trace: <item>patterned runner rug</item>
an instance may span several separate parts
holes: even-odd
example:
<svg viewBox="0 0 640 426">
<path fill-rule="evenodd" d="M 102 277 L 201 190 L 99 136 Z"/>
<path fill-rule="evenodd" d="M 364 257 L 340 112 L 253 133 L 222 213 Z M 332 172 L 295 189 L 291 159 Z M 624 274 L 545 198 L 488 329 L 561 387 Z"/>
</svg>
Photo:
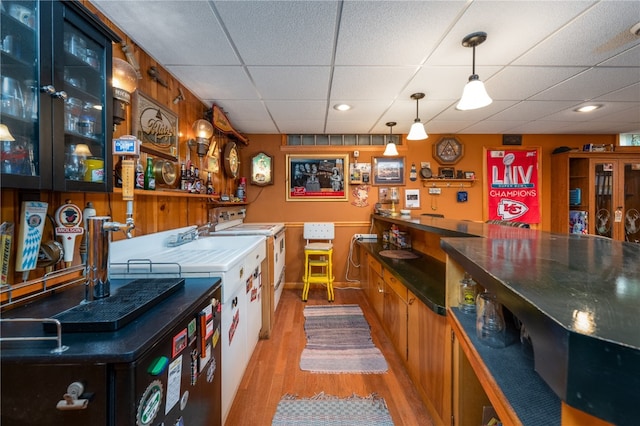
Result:
<svg viewBox="0 0 640 426">
<path fill-rule="evenodd" d="M 307 399 L 300 399 L 291 395 L 285 395 L 280 401 L 272 421 L 272 426 L 394 426 L 384 399 L 374 393 L 366 397 L 361 397 L 354 394 L 350 397 L 342 399 L 321 393 Z"/>
<path fill-rule="evenodd" d="M 305 323 L 304 327 L 307 339 L 307 343 L 301 355 L 300 368 L 305 371 L 334 374 L 341 373 L 361 373 L 374 374 L 385 373 L 388 369 L 387 363 L 379 349 L 372 342 L 370 331 L 370 327 L 358 305 L 319 305 L 304 307 Z"/>
</svg>

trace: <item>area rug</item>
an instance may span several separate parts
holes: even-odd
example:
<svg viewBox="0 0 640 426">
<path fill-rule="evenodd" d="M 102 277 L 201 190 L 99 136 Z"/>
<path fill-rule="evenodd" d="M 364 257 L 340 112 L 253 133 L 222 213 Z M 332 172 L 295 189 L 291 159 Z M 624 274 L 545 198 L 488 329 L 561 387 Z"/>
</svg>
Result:
<svg viewBox="0 0 640 426">
<path fill-rule="evenodd" d="M 285 395 L 280 401 L 272 421 L 272 426 L 390 426 L 394 425 L 384 399 L 374 393 L 366 397 L 361 397 L 354 394 L 350 397 L 343 399 L 321 393 L 309 398 L 300 399 L 292 395 Z"/>
<path fill-rule="evenodd" d="M 373 343 L 371 338 L 370 327 L 358 305 L 319 305 L 304 307 L 305 322 L 304 327 L 307 339 L 307 343 L 302 352 L 300 363 L 300 368 L 305 372 L 337 374 L 341 373 L 374 374 L 384 373 L 388 370 L 388 366 L 381 352 Z"/>
</svg>

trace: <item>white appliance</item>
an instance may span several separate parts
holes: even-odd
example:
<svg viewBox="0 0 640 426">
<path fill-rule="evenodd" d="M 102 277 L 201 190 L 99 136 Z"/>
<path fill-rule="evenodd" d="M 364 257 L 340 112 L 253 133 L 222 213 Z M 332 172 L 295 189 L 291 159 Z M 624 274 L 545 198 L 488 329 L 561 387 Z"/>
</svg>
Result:
<svg viewBox="0 0 640 426">
<path fill-rule="evenodd" d="M 261 312 L 248 308 L 255 285 L 259 290 L 261 265 L 266 256 L 266 236 L 256 235 L 201 237 L 176 247 L 166 246 L 176 236 L 193 231 L 196 227 L 186 227 L 115 242 L 111 244 L 109 274 L 110 279 L 121 278 L 196 277 L 220 277 L 222 281 L 221 325 L 222 333 L 222 420 L 224 424 L 258 338 L 260 328 L 249 324 L 260 322 Z"/>
<path fill-rule="evenodd" d="M 264 277 L 262 292 L 262 324 L 260 338 L 269 338 L 274 320 L 274 316 L 284 288 L 286 248 L 285 243 L 285 227 L 283 223 L 257 223 L 245 222 L 246 210 L 241 207 L 221 207 L 210 210 L 210 222 L 214 224 L 214 236 L 264 235 L 267 239 L 267 262 L 262 272 Z"/>
</svg>

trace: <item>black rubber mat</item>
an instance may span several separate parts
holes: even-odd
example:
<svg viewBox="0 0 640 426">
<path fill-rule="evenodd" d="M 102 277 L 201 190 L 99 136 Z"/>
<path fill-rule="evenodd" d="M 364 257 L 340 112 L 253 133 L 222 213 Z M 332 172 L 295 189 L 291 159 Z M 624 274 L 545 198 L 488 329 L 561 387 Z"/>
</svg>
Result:
<svg viewBox="0 0 640 426">
<path fill-rule="evenodd" d="M 137 279 L 119 288 L 113 296 L 78 305 L 52 317 L 61 322 L 63 332 L 86 332 L 115 331 L 129 323 L 159 303 L 184 286 L 184 278 L 167 278 L 163 279 Z M 45 323 L 45 332 L 56 332 L 55 324 Z"/>
</svg>

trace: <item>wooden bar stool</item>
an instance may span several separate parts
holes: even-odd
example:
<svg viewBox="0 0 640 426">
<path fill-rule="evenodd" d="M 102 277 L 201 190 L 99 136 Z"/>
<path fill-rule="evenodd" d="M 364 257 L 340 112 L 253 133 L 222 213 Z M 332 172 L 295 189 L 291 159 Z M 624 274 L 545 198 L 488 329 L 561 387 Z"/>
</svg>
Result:
<svg viewBox="0 0 640 426">
<path fill-rule="evenodd" d="M 320 222 L 322 223 L 304 223 L 303 237 L 306 241 L 304 252 L 305 262 L 304 267 L 302 300 L 306 302 L 308 298 L 309 287 L 311 283 L 317 283 L 326 284 L 327 290 L 327 297 L 329 302 L 334 301 L 333 281 L 334 281 L 332 262 L 333 247 L 332 242 L 334 238 L 334 223 Z"/>
</svg>

